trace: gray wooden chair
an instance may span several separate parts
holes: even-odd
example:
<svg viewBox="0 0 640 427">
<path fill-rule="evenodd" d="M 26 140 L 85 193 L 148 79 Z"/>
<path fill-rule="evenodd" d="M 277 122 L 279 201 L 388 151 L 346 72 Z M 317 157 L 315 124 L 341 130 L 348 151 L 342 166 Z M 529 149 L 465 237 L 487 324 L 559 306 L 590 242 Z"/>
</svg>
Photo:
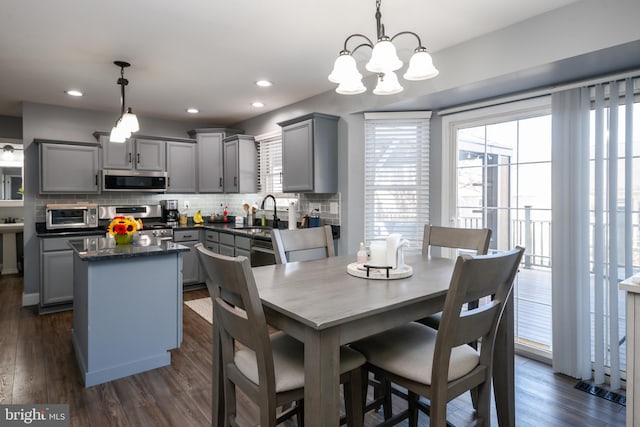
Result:
<svg viewBox="0 0 640 427">
<path fill-rule="evenodd" d="M 468 390 L 478 389 L 477 425 L 490 426 L 490 405 L 494 342 L 497 328 L 504 309 L 504 303 L 508 300 L 524 249 L 518 247 L 512 250 L 492 255 L 471 256 L 462 254 L 457 259 L 447 295 L 439 331 L 417 322 L 395 328 L 350 344 L 367 357 L 366 369 L 385 381 L 390 381 L 408 390 L 409 400 L 408 410 L 385 421 L 385 425 L 393 425 L 402 420 L 409 418 L 409 426 L 417 426 L 419 408 L 425 410 L 418 397 L 424 396 L 429 399 L 430 427 L 442 427 L 446 425 L 446 403 Z M 491 301 L 475 309 L 462 312 L 462 305 L 483 296 L 492 296 Z M 480 351 L 475 349 L 466 343 L 481 339 Z"/>
<path fill-rule="evenodd" d="M 301 261 L 306 261 L 335 256 L 335 253 L 332 234 L 330 226 L 327 225 L 323 227 L 319 227 L 293 230 L 286 230 L 272 229 L 271 236 L 276 262 L 278 264 L 284 264 L 288 262 Z"/>
<path fill-rule="evenodd" d="M 213 301 L 214 325 L 214 354 L 222 354 L 222 381 L 224 385 L 224 403 L 225 425 L 236 425 L 236 386 L 259 406 L 260 426 L 275 426 L 296 412 L 298 416 L 298 425 L 302 423 L 304 387 L 304 344 L 280 331 L 270 335 L 248 257 L 229 257 L 211 252 L 200 243 L 195 245 L 200 263 L 206 271 L 208 289 Z M 342 347 L 340 355 L 341 382 L 345 382 L 345 396 L 347 404 L 347 424 L 362 426 L 361 369 L 366 360 L 361 354 L 347 347 Z M 277 418 L 276 411 L 278 407 L 288 405 L 294 402 L 299 402 Z M 218 367 L 214 366 L 214 382 L 217 377 Z"/>
<path fill-rule="evenodd" d="M 424 229 L 422 254 L 426 257 L 430 255 L 430 248 L 434 246 L 443 248 L 460 249 L 474 251 L 478 255 L 483 255 L 487 253 L 489 247 L 491 235 L 491 230 L 487 228 L 480 229 L 448 227 L 434 226 L 426 223 Z M 441 313 L 437 313 L 420 320 L 420 322 L 437 329 L 441 319 Z M 471 301 L 469 307 L 474 308 L 478 306 L 478 301 Z"/>
</svg>

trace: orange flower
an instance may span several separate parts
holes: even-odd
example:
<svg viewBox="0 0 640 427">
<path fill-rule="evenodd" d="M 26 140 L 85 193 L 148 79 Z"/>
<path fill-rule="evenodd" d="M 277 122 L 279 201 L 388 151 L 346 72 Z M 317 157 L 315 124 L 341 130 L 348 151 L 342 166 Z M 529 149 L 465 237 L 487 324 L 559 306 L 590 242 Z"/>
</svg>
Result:
<svg viewBox="0 0 640 427">
<path fill-rule="evenodd" d="M 116 216 L 112 221 L 109 226 L 108 231 L 111 236 L 116 234 L 121 235 L 133 235 L 138 229 L 139 224 L 133 217 L 129 216 L 126 217 L 122 216 Z"/>
</svg>

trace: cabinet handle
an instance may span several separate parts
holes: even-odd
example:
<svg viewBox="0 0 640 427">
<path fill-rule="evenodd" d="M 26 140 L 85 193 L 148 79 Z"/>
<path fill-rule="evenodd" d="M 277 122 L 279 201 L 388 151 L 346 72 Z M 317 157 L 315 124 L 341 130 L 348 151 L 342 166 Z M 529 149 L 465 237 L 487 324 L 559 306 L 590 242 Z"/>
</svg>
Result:
<svg viewBox="0 0 640 427">
<path fill-rule="evenodd" d="M 96 174 L 95 177 L 95 185 L 98 186 L 98 174 Z"/>
<path fill-rule="evenodd" d="M 128 156 L 129 158 L 128 163 L 132 163 L 132 153 L 130 152 L 129 151 Z"/>
<path fill-rule="evenodd" d="M 221 176 L 219 179 L 219 187 L 222 187 L 223 185 L 223 179 Z"/>
<path fill-rule="evenodd" d="M 192 238 L 192 235 L 183 235 L 183 238 Z"/>
<path fill-rule="evenodd" d="M 168 187 L 172 186 L 171 185 L 170 181 L 171 179 L 172 178 L 168 177 Z"/>
<path fill-rule="evenodd" d="M 140 164 L 140 153 L 137 153 L 137 163 Z"/>
<path fill-rule="evenodd" d="M 238 176 L 234 177 L 234 186 L 237 186 L 238 185 L 237 181 L 237 177 Z"/>
</svg>

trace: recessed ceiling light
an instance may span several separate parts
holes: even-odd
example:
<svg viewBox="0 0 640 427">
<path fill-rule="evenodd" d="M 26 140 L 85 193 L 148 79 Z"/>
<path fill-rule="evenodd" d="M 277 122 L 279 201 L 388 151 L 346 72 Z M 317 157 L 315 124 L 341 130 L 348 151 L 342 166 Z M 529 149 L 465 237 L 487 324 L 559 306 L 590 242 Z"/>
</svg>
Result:
<svg viewBox="0 0 640 427">
<path fill-rule="evenodd" d="M 186 112 L 191 114 L 195 114 L 199 113 L 199 110 L 196 108 L 188 108 L 187 107 Z"/>
<path fill-rule="evenodd" d="M 272 86 L 272 82 L 271 82 L 267 80 L 258 80 L 257 82 L 256 80 L 256 85 L 262 87 L 268 87 Z"/>
<path fill-rule="evenodd" d="M 81 91 L 77 90 L 68 90 L 64 92 L 70 96 L 79 97 L 83 96 L 83 93 Z"/>
<path fill-rule="evenodd" d="M 259 101 L 254 101 L 256 102 L 251 103 L 252 106 L 256 108 L 260 108 L 264 107 L 264 103 L 263 103 Z"/>
</svg>

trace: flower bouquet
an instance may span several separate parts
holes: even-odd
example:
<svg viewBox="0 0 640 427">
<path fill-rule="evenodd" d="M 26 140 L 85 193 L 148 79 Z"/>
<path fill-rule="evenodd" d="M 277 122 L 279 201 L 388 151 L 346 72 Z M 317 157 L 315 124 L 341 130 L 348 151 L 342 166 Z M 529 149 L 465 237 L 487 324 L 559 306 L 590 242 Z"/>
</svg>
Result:
<svg viewBox="0 0 640 427">
<path fill-rule="evenodd" d="M 115 216 L 111 222 L 108 229 L 109 234 L 113 236 L 117 244 L 130 244 L 133 240 L 134 234 L 141 226 L 141 221 L 136 221 L 132 216 Z"/>
</svg>

